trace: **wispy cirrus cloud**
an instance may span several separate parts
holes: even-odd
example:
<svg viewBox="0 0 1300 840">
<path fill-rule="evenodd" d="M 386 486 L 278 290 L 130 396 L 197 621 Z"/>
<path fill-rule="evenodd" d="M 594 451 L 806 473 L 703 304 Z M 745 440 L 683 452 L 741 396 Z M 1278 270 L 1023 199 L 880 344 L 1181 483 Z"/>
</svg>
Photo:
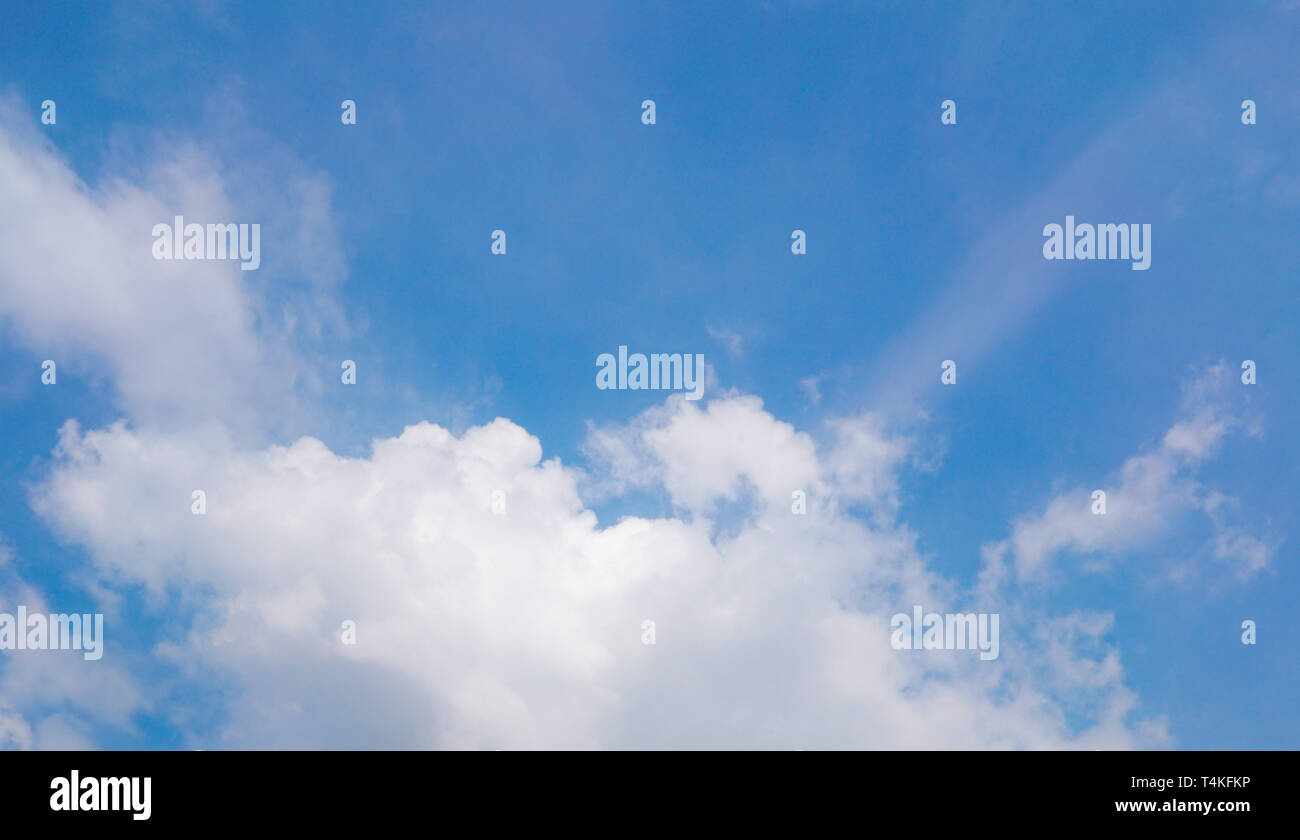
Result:
<svg viewBox="0 0 1300 840">
<path fill-rule="evenodd" d="M 1254 536 L 1232 517 L 1233 498 L 1203 484 L 1198 477 L 1198 470 L 1219 451 L 1226 439 L 1233 434 L 1258 435 L 1258 426 L 1236 372 L 1222 362 L 1199 372 L 1186 386 L 1179 416 L 1156 445 L 1127 459 L 1109 480 L 1056 495 L 1039 511 L 1015 519 L 1007 539 L 984 546 L 984 584 L 993 585 L 1011 575 L 1021 581 L 1048 579 L 1065 557 L 1086 558 L 1096 554 L 1114 555 L 1129 550 L 1149 547 L 1176 530 L 1188 515 L 1199 514 L 1207 518 L 1214 529 L 1212 556 L 1229 566 L 1232 575 L 1245 580 L 1264 569 L 1277 548 L 1276 538 Z M 1094 513 L 1093 489 L 1105 492 L 1105 514 Z"/>
</svg>

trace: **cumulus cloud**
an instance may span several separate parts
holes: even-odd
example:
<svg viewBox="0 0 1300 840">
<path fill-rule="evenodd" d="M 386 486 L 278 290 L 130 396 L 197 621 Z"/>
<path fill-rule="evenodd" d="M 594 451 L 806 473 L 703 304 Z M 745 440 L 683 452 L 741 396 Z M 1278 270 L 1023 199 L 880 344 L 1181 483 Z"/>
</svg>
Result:
<svg viewBox="0 0 1300 840">
<path fill-rule="evenodd" d="M 375 442 L 368 458 L 341 457 L 313 438 L 260 450 L 241 449 L 223 435 L 64 427 L 55 466 L 33 502 L 54 529 L 85 547 L 104 581 L 203 596 L 206 606 L 188 634 L 157 649 L 188 677 L 234 686 L 226 722 L 195 740 L 226 745 L 523 747 L 698 746 L 1131 746 L 1160 740 L 1113 723 L 1134 705 L 1117 669 L 1079 663 L 1058 638 L 1048 650 L 1029 633 L 991 663 L 962 652 L 914 654 L 889 647 L 888 616 L 917 602 L 942 611 L 960 593 L 928 570 L 905 527 L 862 523 L 833 500 L 879 498 L 904 442 L 884 439 L 870 420 L 844 421 L 826 451 L 764 410 L 757 398 L 740 396 L 699 405 L 678 398 L 597 439 L 622 441 L 639 452 L 638 480 L 658 482 L 680 514 L 602 525 L 581 500 L 581 473 L 543 455 L 540 441 L 504 418 L 457 436 L 427 422 Z M 1043 670 L 1098 672 L 1090 711 L 1100 729 L 1068 727 L 1055 699 L 1053 681 Z M 739 526 L 725 535 L 712 534 L 710 516 L 727 497 L 744 502 Z M 820 500 L 803 517 L 790 512 L 790 490 L 803 487 Z M 192 488 L 207 491 L 208 515 L 190 513 Z M 342 621 L 356 621 L 357 644 L 341 643 Z M 656 645 L 641 644 L 644 620 L 656 622 Z M 505 513 L 492 512 L 495 490 L 505 491 Z"/>
</svg>

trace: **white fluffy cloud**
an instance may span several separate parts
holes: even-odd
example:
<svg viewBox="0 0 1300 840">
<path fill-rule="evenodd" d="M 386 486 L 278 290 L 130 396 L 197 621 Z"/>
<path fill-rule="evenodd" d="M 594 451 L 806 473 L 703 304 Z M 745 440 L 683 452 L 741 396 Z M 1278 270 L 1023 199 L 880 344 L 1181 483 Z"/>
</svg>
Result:
<svg viewBox="0 0 1300 840">
<path fill-rule="evenodd" d="M 748 396 L 696 405 L 678 398 L 604 437 L 636 446 L 680 514 L 601 525 L 579 496 L 580 473 L 541 456 L 541 444 L 517 425 L 500 419 L 457 436 L 425 423 L 375 443 L 369 458 L 341 458 L 313 439 L 263 450 L 240 450 L 219 434 L 136 432 L 121 424 L 96 432 L 65 426 L 55 467 L 34 502 L 53 528 L 88 548 L 102 580 L 201 598 L 207 607 L 189 635 L 158 650 L 188 674 L 211 673 L 234 689 L 229 721 L 209 738 L 235 745 L 608 746 L 1133 746 L 1147 737 L 1115 721 L 1133 706 L 1117 665 L 1079 663 L 1054 637 L 1049 648 L 1005 625 L 1001 660 L 984 663 L 968 653 L 913 653 L 889 647 L 888 616 L 915 603 L 941 611 L 953 606 L 954 586 L 928 572 L 905 528 L 865 524 L 839 510 L 836 498 L 858 499 L 887 485 L 892 442 L 870 418 L 838 423 L 838 443 L 824 453 Z M 1088 711 L 1097 728 L 1071 733 L 1053 695 L 1079 669 L 1103 677 Z M 711 536 L 710 512 L 743 483 L 751 488 L 737 526 L 726 536 Z M 808 516 L 790 512 L 790 492 L 810 488 Z M 357 621 L 358 644 L 342 645 L 338 631 L 343 620 Z M 190 514 L 193 488 L 207 491 L 208 515 Z M 656 621 L 656 645 L 642 645 L 642 621 Z M 493 490 L 506 493 L 505 515 L 492 513 Z"/>
</svg>

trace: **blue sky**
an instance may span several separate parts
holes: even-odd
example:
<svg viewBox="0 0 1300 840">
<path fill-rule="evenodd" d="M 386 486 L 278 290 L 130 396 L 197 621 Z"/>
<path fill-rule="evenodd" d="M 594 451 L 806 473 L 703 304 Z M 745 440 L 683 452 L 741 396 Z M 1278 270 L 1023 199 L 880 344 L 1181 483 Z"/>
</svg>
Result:
<svg viewBox="0 0 1300 840">
<path fill-rule="evenodd" d="M 1300 455 L 1292 430 L 1300 407 L 1288 366 L 1298 352 L 1295 227 L 1300 194 L 1294 151 L 1300 108 L 1291 70 L 1300 14 L 1293 4 L 1099 3 L 1078 6 L 824 3 L 505 4 L 291 4 L 209 3 L 184 11 L 152 4 L 14 6 L 0 13 L 0 90 L 12 102 L 3 130 L 43 138 L 91 193 L 157 185 L 160 162 L 183 158 L 186 179 L 218 178 L 241 219 L 313 232 L 297 241 L 267 236 L 258 278 L 228 276 L 270 322 L 310 311 L 321 327 L 291 329 L 294 410 L 253 412 L 253 422 L 221 418 L 244 451 L 316 437 L 338 455 L 366 459 L 373 441 L 425 420 L 460 434 L 502 416 L 539 439 L 543 456 L 582 470 L 583 502 L 607 528 L 623 517 L 747 522 L 743 494 L 695 510 L 671 485 L 605 477 L 589 443 L 593 429 L 621 427 L 664 404 L 664 394 L 596 390 L 594 359 L 623 345 L 646 352 L 703 353 L 714 375 L 705 403 L 753 394 L 766 414 L 828 447 L 836 419 L 870 414 L 909 448 L 892 472 L 888 527 L 971 608 L 987 550 L 1062 495 L 1115 486 L 1127 461 L 1158 450 L 1167 431 L 1202 408 L 1193 383 L 1228 378 L 1214 410 L 1231 428 L 1126 535 L 1093 547 L 1060 540 L 1051 577 L 1022 581 L 990 605 L 1041 621 L 1083 610 L 1113 615 L 1106 637 L 1135 701 L 1124 722 L 1163 716 L 1170 747 L 1297 747 L 1295 484 Z M 198 595 L 217 578 L 168 583 L 151 593 L 146 573 L 120 568 L 100 531 L 34 508 L 64 466 L 53 454 L 63 421 L 180 435 L 197 426 L 193 413 L 140 409 L 111 357 L 113 337 L 86 349 L 19 305 L 0 307 L 1 526 L 16 575 L 68 610 L 127 599 L 113 637 L 126 683 L 157 686 L 115 720 L 3 683 L 37 745 L 150 746 L 237 743 L 227 695 L 256 696 L 258 681 L 229 661 L 233 682 L 211 683 L 157 654 L 223 601 Z M 1041 228 L 1065 218 L 1153 225 L 1152 268 L 1133 272 L 1125 262 L 1046 262 Z M 1245 534 L 1267 548 L 1265 566 L 1245 574 L 1212 546 Z M 626 721 L 594 744 L 655 743 L 654 735 Z M 304 667 L 297 692 L 328 684 L 332 666 Z M 333 387 L 339 359 L 358 361 L 357 386 Z M 14 261 L 0 295 L 38 281 Z M 40 385 L 40 360 L 58 357 L 59 385 Z M 177 404 L 209 386 L 198 377 L 173 389 Z M 882 513 L 861 499 L 844 510 L 864 523 Z M 1258 385 L 1235 382 L 1242 359 L 1258 363 Z M 959 362 L 958 385 L 939 385 L 942 360 Z M 490 255 L 489 233 L 507 231 L 508 255 Z M 1258 622 L 1259 645 L 1240 644 L 1242 620 Z M 357 125 L 340 124 L 340 100 L 357 101 Z M 940 125 L 942 100 L 957 101 L 957 125 Z M 790 253 L 791 230 L 807 231 L 808 254 Z M 1241 124 L 1241 100 L 1257 101 L 1258 124 Z M 39 124 L 43 99 L 57 101 L 57 124 Z M 657 124 L 642 125 L 640 102 L 656 100 Z M 1223 521 L 1205 512 L 1210 494 L 1222 494 Z M 376 741 L 407 743 L 399 725 Z M 307 727 L 286 745 L 315 744 Z"/>
</svg>

